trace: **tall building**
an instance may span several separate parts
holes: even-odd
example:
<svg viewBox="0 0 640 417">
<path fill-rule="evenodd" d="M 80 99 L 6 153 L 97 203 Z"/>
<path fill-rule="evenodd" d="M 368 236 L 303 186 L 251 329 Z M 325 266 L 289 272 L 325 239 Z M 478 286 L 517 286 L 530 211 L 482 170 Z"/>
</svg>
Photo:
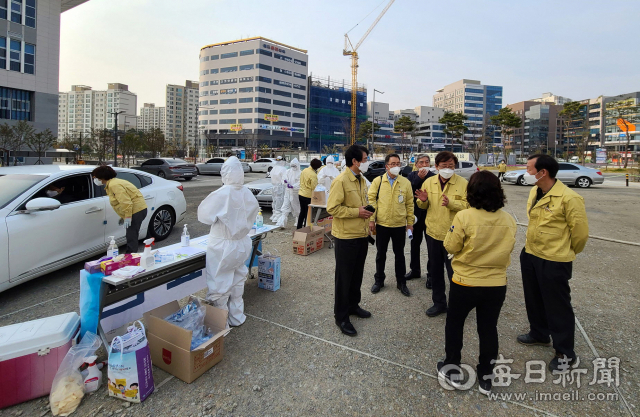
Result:
<svg viewBox="0 0 640 417">
<path fill-rule="evenodd" d="M 339 80 L 328 78 L 323 78 L 311 75 L 309 79 L 308 134 L 307 148 L 314 151 L 321 151 L 323 147 L 336 145 L 340 147 L 350 146 L 352 85 L 343 80 Z M 358 84 L 356 94 L 356 132 L 358 132 L 360 124 L 367 119 L 367 94 L 365 85 Z"/>
<path fill-rule="evenodd" d="M 529 100 L 532 101 L 547 103 L 551 103 L 557 105 L 563 105 L 567 103 L 572 101 L 571 99 L 561 96 L 554 95 L 553 93 L 549 92 L 542 94 L 542 97 Z"/>
<path fill-rule="evenodd" d="M 602 144 L 607 150 L 624 153 L 627 141 L 626 134 L 617 123 L 617 119 L 612 117 L 607 117 L 606 113 L 607 105 L 613 102 L 622 102 L 628 106 L 640 106 L 640 92 L 633 92 L 604 98 L 604 106 L 602 106 L 605 110 L 603 116 L 602 140 Z M 640 155 L 640 130 L 638 130 L 640 125 L 640 113 L 634 113 L 625 117 L 637 128 L 635 130 L 631 129 L 629 133 L 631 138 L 627 158 L 638 158 Z"/>
<path fill-rule="evenodd" d="M 148 131 L 152 129 L 159 129 L 165 132 L 166 121 L 165 114 L 165 107 L 156 107 L 154 103 L 144 103 L 144 106 L 140 108 L 140 113 L 137 117 L 137 130 L 144 131 Z"/>
<path fill-rule="evenodd" d="M 507 105 L 515 114 L 521 118 L 522 124 L 520 128 L 513 129 L 513 133 L 504 139 L 504 148 L 509 152 L 514 154 L 518 157 L 525 157 L 528 155 L 539 152 L 552 154 L 556 151 L 558 156 L 562 154 L 565 146 L 561 118 L 558 113 L 563 110 L 563 106 L 550 103 L 541 102 L 530 100 Z"/>
<path fill-rule="evenodd" d="M 184 85 L 166 85 L 166 106 L 165 111 L 166 117 L 165 136 L 168 141 L 178 145 L 184 142 L 194 146 L 198 133 L 198 118 L 197 114 L 198 108 L 199 82 L 186 80 Z"/>
<path fill-rule="evenodd" d="M 137 95 L 129 90 L 127 85 L 119 83 L 109 83 L 107 90 L 92 90 L 91 86 L 73 85 L 70 92 L 60 92 L 58 104 L 58 137 L 63 138 L 69 137 L 79 132 L 87 133 L 92 129 L 113 129 L 115 124 L 115 117 L 114 113 L 118 113 L 118 130 L 126 130 L 137 127 L 136 109 L 137 105 Z"/>
<path fill-rule="evenodd" d="M 497 114 L 502 107 L 502 99 L 503 87 L 497 86 L 482 85 L 480 81 L 465 79 L 456 82 L 439 89 L 433 97 L 433 106 L 441 108 L 449 112 L 455 112 L 462 113 L 468 116 L 468 121 L 464 124 L 470 129 L 464 136 L 464 140 L 467 145 L 483 136 L 483 124 L 485 117 L 490 117 Z M 500 133 L 496 131 L 490 133 L 496 143 L 500 142 Z"/>
<path fill-rule="evenodd" d="M 200 78 L 199 129 L 209 143 L 225 147 L 244 146 L 252 143 L 278 147 L 287 146 L 304 147 L 307 122 L 307 88 L 308 58 L 307 51 L 261 37 L 244 39 L 208 45 L 200 50 Z"/>
<path fill-rule="evenodd" d="M 80 0 L 1 0 L 0 5 L 0 68 L 6 71 L 0 71 L 0 122 L 13 125 L 21 120 L 30 121 L 37 131 L 49 128 L 56 136 L 57 128 L 59 66 L 60 14 L 86 1 Z"/>
</svg>

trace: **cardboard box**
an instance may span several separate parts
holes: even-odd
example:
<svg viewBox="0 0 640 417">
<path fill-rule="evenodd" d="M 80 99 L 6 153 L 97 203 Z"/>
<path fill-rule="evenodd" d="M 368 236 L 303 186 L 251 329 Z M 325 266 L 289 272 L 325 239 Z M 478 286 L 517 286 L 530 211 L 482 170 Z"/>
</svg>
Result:
<svg viewBox="0 0 640 417">
<path fill-rule="evenodd" d="M 211 328 L 214 333 L 213 337 L 192 351 L 190 347 L 193 333 L 163 319 L 176 311 L 181 307 L 176 300 L 143 314 L 147 330 L 147 336 L 153 365 L 157 366 L 187 383 L 191 383 L 209 369 L 222 360 L 224 352 L 224 337 L 231 329 L 226 329 L 227 321 L 227 311 L 202 303 L 206 306 L 205 325 Z"/>
<path fill-rule="evenodd" d="M 312 194 L 311 200 L 311 204 L 318 205 L 326 205 L 327 200 L 327 196 L 326 191 L 313 191 Z"/>
<path fill-rule="evenodd" d="M 306 256 L 320 250 L 324 247 L 324 228 L 319 226 L 312 226 L 310 227 L 306 227 L 296 230 L 293 237 L 293 253 L 299 255 Z"/>
<path fill-rule="evenodd" d="M 329 234 L 331 232 L 332 228 L 333 217 L 332 216 L 321 219 L 319 219 L 317 224 L 319 227 L 323 227 L 325 234 Z"/>
<path fill-rule="evenodd" d="M 279 256 L 274 256 L 264 255 L 259 257 L 258 262 L 258 287 L 265 290 L 276 291 L 280 288 L 280 281 L 281 259 Z"/>
</svg>

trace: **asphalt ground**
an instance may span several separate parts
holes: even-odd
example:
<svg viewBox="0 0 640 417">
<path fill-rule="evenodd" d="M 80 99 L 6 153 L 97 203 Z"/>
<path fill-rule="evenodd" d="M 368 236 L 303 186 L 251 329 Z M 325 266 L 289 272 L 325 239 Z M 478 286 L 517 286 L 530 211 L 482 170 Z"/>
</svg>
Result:
<svg viewBox="0 0 640 417">
<path fill-rule="evenodd" d="M 514 374 L 521 374 L 506 387 L 494 387 L 497 399 L 489 399 L 477 392 L 477 384 L 468 390 L 449 391 L 442 388 L 435 377 L 437 361 L 444 357 L 444 328 L 446 316 L 427 318 L 424 313 L 431 304 L 431 292 L 425 288 L 425 277 L 407 282 L 413 296 L 406 298 L 394 287 L 392 253 L 387 257 L 387 285 L 375 296 L 369 290 L 373 282 L 375 251 L 370 245 L 362 288 L 362 306 L 374 315 L 369 319 L 351 318 L 359 334 L 355 339 L 342 335 L 333 320 L 334 250 L 327 247 L 307 257 L 291 254 L 292 219 L 286 229 L 269 235 L 265 247 L 282 255 L 282 287 L 276 293 L 258 289 L 256 280 L 247 280 L 245 291 L 246 323 L 225 337 L 225 359 L 191 384 L 186 384 L 154 366 L 155 393 L 142 404 L 127 407 L 123 401 L 107 397 L 105 387 L 84 399 L 74 416 L 313 416 L 321 414 L 347 416 L 429 415 L 638 416 L 640 385 L 639 292 L 640 251 L 638 247 L 592 238 L 573 265 L 572 300 L 576 316 L 576 350 L 581 362 L 565 380 L 546 371 L 544 383 L 525 382 L 528 360 L 550 361 L 554 353 L 551 347 L 527 347 L 517 344 L 515 337 L 528 331 L 518 256 L 524 244 L 525 228 L 520 226 L 508 276 L 508 290 L 498 326 L 501 352 Z M 0 293 L 0 326 L 78 310 L 78 273 L 81 263 Z M 605 181 L 603 186 L 575 190 L 585 198 L 591 235 L 632 242 L 640 242 L 639 186 L 624 187 L 621 183 Z M 184 184 L 188 207 L 186 222 L 193 237 L 208 233 L 207 227 L 196 221 L 197 206 L 207 194 L 220 185 L 220 177 L 200 177 Z M 505 184 L 508 201 L 505 210 L 526 224 L 526 200 L 530 188 Z M 473 311 L 466 321 L 463 362 L 475 368 L 479 351 Z M 51 415 L 45 397 L 2 410 L 0 416 L 20 415 L 29 416 Z M 607 372 L 596 369 L 595 358 L 608 358 L 612 377 L 618 377 L 618 385 L 604 383 Z M 179 223 L 169 238 L 157 246 L 179 242 L 181 227 Z M 422 266 L 426 267 L 426 245 L 422 245 Z M 247 182 L 265 174 L 247 174 Z M 408 242 L 404 253 L 409 263 Z"/>
</svg>

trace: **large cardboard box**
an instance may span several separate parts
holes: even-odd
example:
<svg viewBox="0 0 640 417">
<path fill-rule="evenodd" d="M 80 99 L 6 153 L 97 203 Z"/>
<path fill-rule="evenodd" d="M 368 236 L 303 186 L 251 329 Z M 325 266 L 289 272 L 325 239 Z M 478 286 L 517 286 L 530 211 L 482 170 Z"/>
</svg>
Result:
<svg viewBox="0 0 640 417">
<path fill-rule="evenodd" d="M 306 256 L 320 250 L 324 247 L 324 228 L 319 226 L 312 226 L 310 227 L 306 227 L 296 230 L 293 237 L 293 253 L 299 255 Z"/>
<path fill-rule="evenodd" d="M 153 365 L 157 366 L 187 383 L 191 383 L 209 369 L 222 360 L 224 352 L 224 336 L 231 330 L 226 328 L 228 312 L 206 304 L 205 325 L 211 328 L 214 333 L 212 338 L 191 351 L 190 347 L 193 333 L 163 319 L 176 311 L 181 307 L 176 300 L 143 314 L 147 330 L 147 336 Z"/>
<path fill-rule="evenodd" d="M 323 227 L 325 234 L 329 234 L 331 232 L 332 228 L 333 217 L 331 215 L 330 217 L 326 217 L 322 219 L 319 219 L 317 224 L 319 227 Z"/>
<path fill-rule="evenodd" d="M 258 258 L 258 287 L 262 289 L 273 291 L 277 291 L 280 287 L 281 257 L 277 256 L 263 255 Z"/>
<path fill-rule="evenodd" d="M 326 191 L 313 191 L 311 199 L 311 204 L 318 205 L 326 205 L 327 201 L 327 196 Z"/>
</svg>

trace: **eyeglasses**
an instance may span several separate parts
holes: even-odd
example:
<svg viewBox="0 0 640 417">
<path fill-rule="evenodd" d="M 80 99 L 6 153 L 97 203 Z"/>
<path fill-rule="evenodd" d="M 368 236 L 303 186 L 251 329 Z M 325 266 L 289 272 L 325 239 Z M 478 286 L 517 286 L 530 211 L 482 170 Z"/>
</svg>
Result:
<svg viewBox="0 0 640 417">
<path fill-rule="evenodd" d="M 393 167 L 401 167 L 401 163 L 391 163 L 387 164 L 388 166 Z"/>
</svg>

